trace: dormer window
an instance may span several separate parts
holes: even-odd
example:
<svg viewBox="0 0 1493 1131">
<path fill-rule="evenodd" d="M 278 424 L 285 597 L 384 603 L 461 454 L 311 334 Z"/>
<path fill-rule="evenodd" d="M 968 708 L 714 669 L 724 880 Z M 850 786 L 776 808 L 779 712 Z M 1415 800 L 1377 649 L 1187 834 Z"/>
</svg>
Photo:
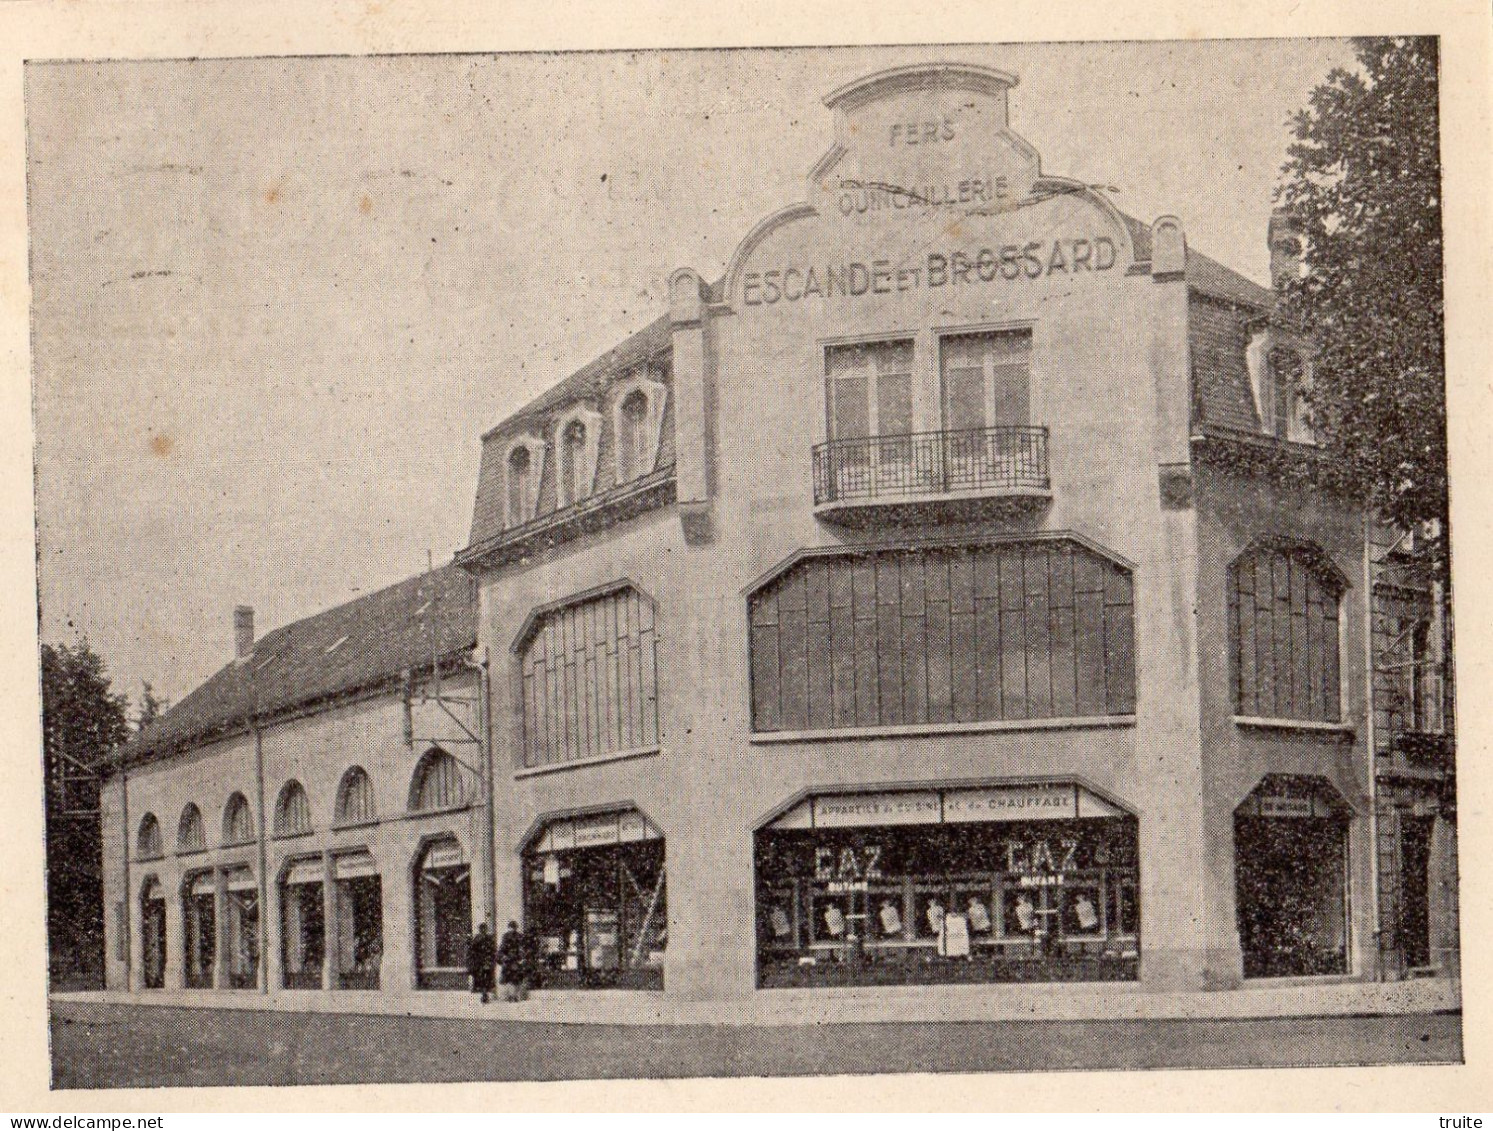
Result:
<svg viewBox="0 0 1493 1131">
<path fill-rule="evenodd" d="M 511 443 L 504 461 L 505 483 L 505 524 L 509 529 L 521 525 L 535 518 L 540 480 L 542 474 L 545 448 L 543 442 L 531 437 L 521 437 Z"/>
<path fill-rule="evenodd" d="M 618 484 L 626 483 L 650 473 L 656 468 L 666 392 L 665 385 L 640 374 L 622 383 L 614 393 L 614 427 L 616 438 L 616 471 Z"/>
<path fill-rule="evenodd" d="M 1262 328 L 1251 333 L 1246 349 L 1246 360 L 1262 431 L 1295 443 L 1316 444 L 1316 439 L 1304 393 L 1310 383 L 1310 368 L 1297 350 L 1283 346 L 1272 346 L 1269 331 Z"/>
<path fill-rule="evenodd" d="M 561 507 L 572 505 L 590 496 L 594 491 L 601 419 L 598 413 L 578 407 L 562 417 L 556 425 L 557 468 L 559 489 L 557 505 Z"/>
</svg>

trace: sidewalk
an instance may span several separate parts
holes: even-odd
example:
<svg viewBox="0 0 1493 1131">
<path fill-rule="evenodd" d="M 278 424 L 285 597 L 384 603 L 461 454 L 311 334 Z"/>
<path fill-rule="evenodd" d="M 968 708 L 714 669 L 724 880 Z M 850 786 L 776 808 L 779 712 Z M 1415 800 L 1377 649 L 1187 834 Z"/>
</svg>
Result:
<svg viewBox="0 0 1493 1131">
<path fill-rule="evenodd" d="M 596 1025 L 730 1025 L 767 1026 L 818 1023 L 950 1022 L 1012 1020 L 1167 1020 L 1409 1014 L 1460 1009 L 1460 982 L 1453 979 L 1419 979 L 1399 982 L 1276 982 L 1217 992 L 1144 992 L 1134 983 L 1057 983 L 1037 985 L 957 985 L 761 991 L 740 998 L 706 1001 L 678 1000 L 665 994 L 636 991 L 540 991 L 523 1003 L 483 1003 L 473 994 L 451 991 L 353 991 L 283 990 L 267 994 L 244 990 L 153 990 L 132 994 L 114 991 L 54 993 L 53 1001 L 272 1011 L 392 1015 Z"/>
</svg>

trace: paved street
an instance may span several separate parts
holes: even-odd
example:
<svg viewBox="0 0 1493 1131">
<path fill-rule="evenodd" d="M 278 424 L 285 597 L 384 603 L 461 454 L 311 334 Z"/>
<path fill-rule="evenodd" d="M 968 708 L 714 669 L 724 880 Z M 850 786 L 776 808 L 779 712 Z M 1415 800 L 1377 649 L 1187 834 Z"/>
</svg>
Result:
<svg viewBox="0 0 1493 1131">
<path fill-rule="evenodd" d="M 1176 1021 L 965 1022 L 780 1026 L 629 1026 L 170 1008 L 63 1001 L 52 1004 L 51 1025 L 54 1085 L 59 1088 L 529 1080 L 604 1078 L 1009 1071 L 1459 1062 L 1462 1056 L 1460 1014 Z"/>
</svg>

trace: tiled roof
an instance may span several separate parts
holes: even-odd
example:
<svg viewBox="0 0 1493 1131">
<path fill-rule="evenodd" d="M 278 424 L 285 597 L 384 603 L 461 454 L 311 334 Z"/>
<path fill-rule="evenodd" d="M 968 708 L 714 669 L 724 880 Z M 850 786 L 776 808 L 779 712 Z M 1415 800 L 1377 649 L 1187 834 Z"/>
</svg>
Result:
<svg viewBox="0 0 1493 1131">
<path fill-rule="evenodd" d="M 231 662 L 172 707 L 124 748 L 128 762 L 154 760 L 202 741 L 220 732 L 242 726 L 251 716 L 264 717 L 397 678 L 407 669 L 429 669 L 436 649 L 443 659 L 476 646 L 477 603 L 475 582 L 465 571 L 447 565 L 270 632 L 257 642 L 253 654 L 243 662 Z"/>
</svg>

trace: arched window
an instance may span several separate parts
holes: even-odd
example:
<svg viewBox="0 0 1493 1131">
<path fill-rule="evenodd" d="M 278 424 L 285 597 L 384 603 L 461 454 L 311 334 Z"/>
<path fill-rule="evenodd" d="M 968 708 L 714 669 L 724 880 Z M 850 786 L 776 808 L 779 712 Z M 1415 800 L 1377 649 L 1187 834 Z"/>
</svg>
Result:
<svg viewBox="0 0 1493 1131">
<path fill-rule="evenodd" d="M 1231 663 L 1235 712 L 1238 716 L 1332 722 L 1341 720 L 1339 603 L 1347 584 L 1321 551 L 1313 547 L 1262 543 L 1245 552 L 1230 566 L 1228 586 Z"/>
<path fill-rule="evenodd" d="M 282 787 L 276 803 L 273 830 L 276 837 L 311 832 L 311 818 L 309 801 L 305 790 L 297 780 L 290 780 Z"/>
<path fill-rule="evenodd" d="M 225 807 L 223 818 L 222 841 L 223 845 L 235 845 L 247 843 L 254 839 L 253 824 L 248 803 L 243 794 L 235 792 L 229 799 Z"/>
<path fill-rule="evenodd" d="M 532 494 L 531 481 L 535 471 L 528 447 L 518 446 L 510 452 L 507 461 L 507 514 L 509 527 L 520 525 L 533 517 L 530 499 Z"/>
<path fill-rule="evenodd" d="M 177 847 L 179 851 L 196 851 L 206 848 L 204 825 L 200 811 L 194 803 L 188 803 L 183 810 L 178 824 Z"/>
<path fill-rule="evenodd" d="M 555 434 L 558 478 L 557 506 L 564 507 L 581 501 L 593 494 L 596 482 L 597 455 L 601 421 L 599 414 L 582 405 L 573 408 L 557 421 Z"/>
<path fill-rule="evenodd" d="M 158 820 L 153 813 L 146 812 L 140 823 L 137 836 L 137 856 L 141 859 L 154 859 L 163 856 L 162 836 Z"/>
<path fill-rule="evenodd" d="M 459 764 L 453 756 L 438 748 L 432 748 L 422 758 L 416 769 L 411 786 L 409 809 L 414 812 L 427 812 L 458 807 L 464 803 L 464 786 Z"/>
<path fill-rule="evenodd" d="M 599 593 L 539 610 L 528 619 L 514 646 L 520 662 L 525 765 L 533 766 L 658 747 L 656 634 L 652 601 L 630 585 L 620 584 Z"/>
<path fill-rule="evenodd" d="M 651 473 L 658 462 L 662 420 L 667 393 L 666 386 L 652 377 L 661 371 L 650 367 L 639 372 L 617 386 L 613 393 L 613 428 L 615 436 L 616 483 L 623 484 Z"/>
<path fill-rule="evenodd" d="M 371 780 L 362 767 L 354 766 L 346 771 L 339 785 L 336 803 L 336 823 L 340 825 L 363 823 L 374 819 L 376 815 Z"/>
<path fill-rule="evenodd" d="M 784 568 L 748 598 L 753 727 L 760 732 L 891 726 L 933 726 L 1035 719 L 1131 715 L 1136 708 L 1132 582 L 1128 569 L 1074 540 L 1049 539 L 1040 541 L 809 556 Z"/>
<path fill-rule="evenodd" d="M 629 481 L 646 473 L 644 458 L 649 446 L 647 435 L 648 402 L 646 396 L 640 391 L 634 391 L 621 403 L 618 447 L 619 481 Z"/>
<path fill-rule="evenodd" d="M 584 468 L 587 443 L 587 432 L 584 423 L 576 419 L 566 426 L 562 439 L 561 464 L 561 505 L 573 504 L 589 493 L 583 485 L 581 478 Z"/>
</svg>

